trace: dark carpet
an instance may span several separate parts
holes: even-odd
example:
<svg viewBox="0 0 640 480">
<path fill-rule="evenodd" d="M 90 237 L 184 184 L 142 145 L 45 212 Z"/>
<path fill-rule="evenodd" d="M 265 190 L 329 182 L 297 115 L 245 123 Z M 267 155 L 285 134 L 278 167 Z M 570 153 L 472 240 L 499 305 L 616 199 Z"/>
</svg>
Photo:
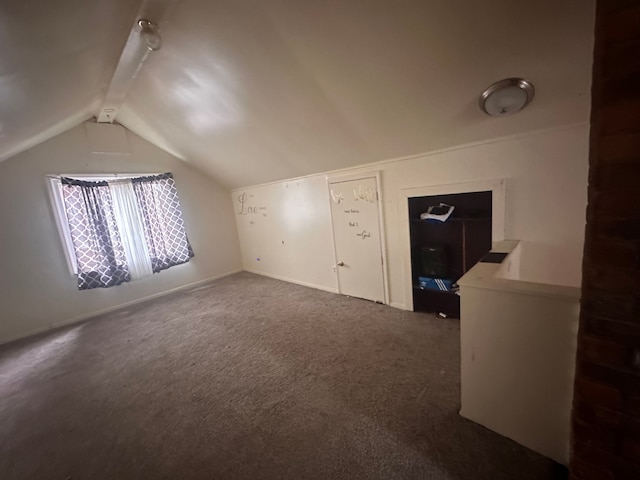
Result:
<svg viewBox="0 0 640 480">
<path fill-rule="evenodd" d="M 459 416 L 459 321 L 402 311 L 374 303 L 302 287 L 242 272 L 187 292 L 178 293 L 80 324 L 0 347 L 0 477 L 4 479 L 426 479 L 555 479 L 555 463 Z"/>
</svg>

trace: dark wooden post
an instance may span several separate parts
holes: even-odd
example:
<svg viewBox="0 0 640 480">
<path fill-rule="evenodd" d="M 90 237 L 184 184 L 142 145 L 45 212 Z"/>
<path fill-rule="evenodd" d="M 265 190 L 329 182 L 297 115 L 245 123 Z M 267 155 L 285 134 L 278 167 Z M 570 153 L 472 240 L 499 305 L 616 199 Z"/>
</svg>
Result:
<svg viewBox="0 0 640 480">
<path fill-rule="evenodd" d="M 579 480 L 640 479 L 640 0 L 599 0 L 597 8 L 593 76 L 590 153 L 589 198 L 583 268 L 582 304 L 578 345 L 572 427 L 571 479 Z"/>
</svg>

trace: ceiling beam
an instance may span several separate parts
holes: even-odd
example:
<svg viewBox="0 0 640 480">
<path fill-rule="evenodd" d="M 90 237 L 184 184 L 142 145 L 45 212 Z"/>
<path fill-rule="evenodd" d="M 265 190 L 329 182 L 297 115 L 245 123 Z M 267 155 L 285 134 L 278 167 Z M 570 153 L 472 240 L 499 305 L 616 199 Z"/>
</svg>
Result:
<svg viewBox="0 0 640 480">
<path fill-rule="evenodd" d="M 150 47 L 140 24 L 140 20 L 147 20 L 153 23 L 157 28 L 160 23 L 165 23 L 170 11 L 176 0 L 145 0 L 142 5 L 131 29 L 126 43 L 121 54 L 108 88 L 99 110 L 96 116 L 98 123 L 113 123 L 121 106 L 124 102 L 144 62 L 152 51 L 157 50 Z"/>
</svg>

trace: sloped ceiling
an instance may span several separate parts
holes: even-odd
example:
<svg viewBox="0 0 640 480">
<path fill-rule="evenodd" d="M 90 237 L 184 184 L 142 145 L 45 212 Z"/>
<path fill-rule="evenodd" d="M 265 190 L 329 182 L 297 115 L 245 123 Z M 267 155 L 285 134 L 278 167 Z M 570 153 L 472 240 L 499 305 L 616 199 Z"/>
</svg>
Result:
<svg viewBox="0 0 640 480">
<path fill-rule="evenodd" d="M 99 106 L 139 7 L 139 2 L 124 0 L 1 0 L 0 5 L 0 161 L 27 149 L 92 117 Z"/>
<path fill-rule="evenodd" d="M 479 140 L 588 121 L 594 8 L 594 0 L 541 0 L 537 2 L 453 0 L 178 0 L 168 17 L 159 22 L 164 46 L 148 58 L 116 119 L 127 128 L 176 155 L 228 186 L 244 186 L 420 153 Z M 35 140 L 46 130 L 97 112 L 99 99 L 103 95 L 139 6 L 136 2 L 54 0 L 49 2 L 4 0 L 2 10 L 0 93 L 1 156 Z M 478 95 L 490 83 L 512 75 L 530 79 L 538 89 L 533 103 L 520 114 L 503 118 L 489 118 L 477 108 Z M 30 10 L 37 6 L 42 21 L 30 27 Z"/>
</svg>

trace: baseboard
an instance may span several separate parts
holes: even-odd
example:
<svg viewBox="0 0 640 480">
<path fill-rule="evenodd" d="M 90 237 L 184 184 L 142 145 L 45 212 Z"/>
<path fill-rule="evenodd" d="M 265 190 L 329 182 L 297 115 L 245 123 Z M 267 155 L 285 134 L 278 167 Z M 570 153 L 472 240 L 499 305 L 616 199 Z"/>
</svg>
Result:
<svg viewBox="0 0 640 480">
<path fill-rule="evenodd" d="M 340 293 L 337 288 L 332 288 L 301 281 L 281 276 L 245 268 L 244 271 L 271 278 L 307 287 L 321 290 L 333 293 Z M 393 302 L 388 305 L 401 310 L 412 311 L 412 309 L 406 307 L 404 303 Z"/>
<path fill-rule="evenodd" d="M 338 288 L 332 288 L 293 279 L 281 276 L 263 272 L 245 268 L 244 271 L 255 274 L 295 284 L 307 287 L 325 291 L 333 293 L 339 293 Z"/>
<path fill-rule="evenodd" d="M 410 311 L 414 311 L 411 309 L 406 307 L 406 306 L 404 303 L 392 302 L 390 304 L 391 307 L 396 308 L 401 310 Z"/>
<path fill-rule="evenodd" d="M 143 297 L 137 299 L 104 309 L 81 315 L 65 321 L 54 323 L 44 327 L 29 331 L 29 332 L 12 337 L 0 339 L 0 345 L 12 342 L 48 331 L 77 323 L 105 314 L 158 298 L 177 292 L 191 289 L 199 286 L 243 271 L 242 269 L 237 269 L 226 273 L 198 281 L 154 294 Z"/>
</svg>

